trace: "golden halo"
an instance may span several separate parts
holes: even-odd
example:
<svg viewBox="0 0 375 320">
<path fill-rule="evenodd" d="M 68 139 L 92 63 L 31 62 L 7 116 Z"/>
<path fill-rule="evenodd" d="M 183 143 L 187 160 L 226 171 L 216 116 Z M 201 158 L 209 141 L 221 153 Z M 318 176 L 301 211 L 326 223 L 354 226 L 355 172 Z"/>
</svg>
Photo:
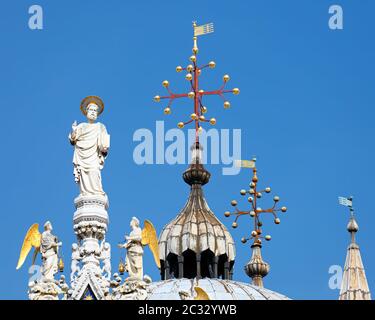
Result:
<svg viewBox="0 0 375 320">
<path fill-rule="evenodd" d="M 90 103 L 94 103 L 98 106 L 99 110 L 98 111 L 98 115 L 99 115 L 103 112 L 104 108 L 104 104 L 101 98 L 97 96 L 86 96 L 82 101 L 80 107 L 81 112 L 85 115 L 87 115 L 87 107 Z"/>
</svg>

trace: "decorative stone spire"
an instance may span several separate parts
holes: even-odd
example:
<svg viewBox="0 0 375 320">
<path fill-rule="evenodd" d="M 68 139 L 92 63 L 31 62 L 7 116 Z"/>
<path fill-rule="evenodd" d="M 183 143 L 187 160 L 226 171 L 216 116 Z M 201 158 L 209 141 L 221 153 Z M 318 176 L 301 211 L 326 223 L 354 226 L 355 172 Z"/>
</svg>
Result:
<svg viewBox="0 0 375 320">
<path fill-rule="evenodd" d="M 177 278 L 217 278 L 230 279 L 235 258 L 235 247 L 233 239 L 227 229 L 218 219 L 210 209 L 203 194 L 202 185 L 208 183 L 211 174 L 202 166 L 201 157 L 202 148 L 197 141 L 192 148 L 192 161 L 189 167 L 183 174 L 184 181 L 191 186 L 191 191 L 186 204 L 177 217 L 164 227 L 160 235 L 159 240 L 161 267 L 161 275 L 162 279 Z"/>
<path fill-rule="evenodd" d="M 359 227 L 355 219 L 352 204 L 352 197 L 346 199 L 347 201 L 340 199 L 340 203 L 350 208 L 351 217 L 347 226 L 347 229 L 351 236 L 351 242 L 348 247 L 341 287 L 339 300 L 371 300 L 371 296 L 368 285 L 363 264 L 362 261 L 359 246 L 356 242 L 355 236 L 359 229 Z"/>
</svg>

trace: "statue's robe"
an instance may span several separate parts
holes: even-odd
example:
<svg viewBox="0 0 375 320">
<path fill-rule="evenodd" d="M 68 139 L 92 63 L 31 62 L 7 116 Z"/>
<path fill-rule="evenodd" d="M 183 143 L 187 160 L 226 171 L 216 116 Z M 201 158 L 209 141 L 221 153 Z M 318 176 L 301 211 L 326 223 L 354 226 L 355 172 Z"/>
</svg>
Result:
<svg viewBox="0 0 375 320">
<path fill-rule="evenodd" d="M 128 273 L 129 273 L 129 277 L 134 277 L 139 279 L 143 279 L 143 247 L 141 242 L 142 238 L 142 232 L 140 228 L 135 228 L 129 235 L 130 239 L 126 247 L 127 249 L 126 259 L 125 263 L 125 267 Z"/>
<path fill-rule="evenodd" d="M 40 250 L 42 255 L 42 259 L 43 263 L 42 270 L 43 279 L 49 281 L 47 280 L 54 281 L 54 276 L 58 271 L 58 261 L 57 246 L 56 248 L 57 241 L 56 237 L 49 232 L 50 231 L 46 231 L 42 233 Z"/>
<path fill-rule="evenodd" d="M 105 154 L 102 152 L 104 148 L 109 148 L 109 136 L 104 125 L 98 122 L 93 124 L 87 123 L 81 123 L 76 127 L 76 134 L 73 140 L 71 134 L 69 137 L 75 147 L 73 158 L 74 170 L 74 174 L 78 183 L 79 183 L 81 195 L 105 195 L 102 186 L 100 170 L 103 168 L 104 164 Z"/>
</svg>

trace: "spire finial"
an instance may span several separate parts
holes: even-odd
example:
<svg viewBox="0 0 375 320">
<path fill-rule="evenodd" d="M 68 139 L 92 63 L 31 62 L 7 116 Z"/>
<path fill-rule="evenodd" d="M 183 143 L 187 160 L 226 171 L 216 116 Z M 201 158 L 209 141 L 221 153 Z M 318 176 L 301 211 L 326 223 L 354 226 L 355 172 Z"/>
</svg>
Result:
<svg viewBox="0 0 375 320">
<path fill-rule="evenodd" d="M 277 212 L 287 212 L 287 207 L 275 208 L 280 199 L 277 195 L 273 199 L 274 203 L 272 207 L 265 209 L 258 207 L 258 202 L 263 193 L 270 193 L 272 188 L 268 187 L 263 190 L 258 190 L 257 186 L 258 182 L 257 170 L 255 164 L 256 160 L 255 157 L 251 160 L 240 160 L 235 162 L 236 167 L 251 168 L 253 172 L 249 190 L 242 189 L 239 193 L 243 196 L 250 195 L 247 200 L 250 204 L 250 210 L 246 211 L 242 211 L 237 208 L 237 201 L 232 199 L 231 204 L 235 209 L 234 214 L 228 211 L 224 213 L 227 218 L 232 215 L 236 216 L 235 220 L 232 224 L 232 228 L 237 228 L 238 224 L 237 221 L 240 216 L 247 215 L 254 219 L 254 227 L 249 237 L 244 237 L 240 240 L 245 243 L 249 240 L 253 241 L 251 248 L 252 248 L 252 258 L 245 267 L 245 271 L 252 279 L 254 285 L 263 286 L 263 282 L 262 278 L 268 274 L 269 270 L 269 265 L 263 261 L 261 254 L 262 240 L 271 241 L 271 235 L 262 236 L 262 228 L 263 224 L 260 219 L 261 213 L 271 213 L 274 217 L 274 224 L 280 224 L 280 220 L 277 215 Z"/>
<path fill-rule="evenodd" d="M 203 35 L 214 32 L 213 23 L 197 26 L 196 21 L 193 21 L 194 37 L 193 54 L 190 58 L 191 63 L 185 69 L 181 66 L 176 67 L 176 72 L 187 71 L 185 78 L 190 84 L 191 91 L 179 94 L 172 92 L 169 86 L 169 83 L 166 79 L 162 84 L 167 90 L 169 95 L 163 96 L 156 95 L 153 99 L 157 102 L 163 99 L 169 99 L 168 103 L 163 112 L 167 115 L 171 113 L 171 105 L 175 99 L 188 97 L 194 101 L 194 107 L 193 112 L 190 116 L 190 120 L 178 123 L 178 127 L 181 129 L 186 125 L 194 122 L 196 134 L 196 142 L 199 142 L 199 134 L 202 130 L 202 124 L 208 122 L 212 125 L 216 125 L 216 119 L 212 118 L 208 120 L 205 116 L 207 109 L 203 102 L 203 97 L 209 95 L 219 95 L 223 100 L 224 108 L 230 108 L 230 103 L 224 98 L 224 94 L 228 93 L 232 93 L 236 95 L 240 92 L 238 88 L 235 88 L 231 90 L 226 90 L 225 86 L 229 79 L 228 75 L 223 75 L 223 84 L 219 89 L 211 91 L 202 90 L 199 86 L 199 78 L 203 69 L 208 68 L 214 68 L 216 64 L 212 61 L 205 65 L 201 66 L 198 65 L 197 56 L 198 51 L 197 42 L 197 37 Z"/>
<path fill-rule="evenodd" d="M 359 227 L 355 219 L 354 213 L 353 202 L 353 196 L 349 196 L 351 197 L 339 197 L 339 204 L 349 208 L 350 214 L 350 219 L 347 226 L 347 230 L 350 232 L 351 236 L 351 242 L 354 243 L 355 243 L 355 235 L 356 233 L 359 229 Z"/>
</svg>

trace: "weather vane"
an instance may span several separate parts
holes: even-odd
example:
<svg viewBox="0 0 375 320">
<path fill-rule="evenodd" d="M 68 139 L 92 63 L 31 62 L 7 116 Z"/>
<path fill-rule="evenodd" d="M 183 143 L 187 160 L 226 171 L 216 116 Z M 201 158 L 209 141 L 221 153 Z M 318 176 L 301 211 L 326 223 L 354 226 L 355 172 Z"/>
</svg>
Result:
<svg viewBox="0 0 375 320">
<path fill-rule="evenodd" d="M 263 213 L 271 213 L 274 217 L 274 223 L 279 225 L 280 221 L 277 215 L 277 211 L 284 212 L 288 211 L 286 207 L 276 208 L 278 201 L 279 203 L 280 198 L 276 195 L 273 199 L 274 203 L 272 207 L 265 209 L 258 207 L 258 201 L 262 196 L 263 193 L 270 193 L 272 188 L 268 187 L 263 190 L 258 190 L 257 185 L 258 181 L 256 165 L 255 166 L 256 159 L 254 158 L 251 160 L 240 160 L 235 162 L 236 166 L 246 168 L 251 168 L 253 172 L 253 175 L 249 190 L 242 189 L 239 193 L 243 196 L 249 195 L 247 200 L 250 204 L 250 210 L 246 211 L 242 211 L 237 208 L 237 201 L 232 199 L 231 204 L 235 208 L 235 212 L 233 213 L 226 211 L 224 215 L 229 218 L 232 215 L 236 216 L 235 220 L 232 224 L 232 228 L 237 228 L 238 224 L 237 221 L 241 215 L 242 216 L 247 215 L 254 219 L 254 228 L 249 237 L 244 237 L 240 240 L 245 243 L 249 240 L 253 240 L 253 245 L 261 245 L 262 239 L 264 239 L 268 241 L 272 239 L 270 235 L 262 236 L 262 230 L 261 228 L 263 224 L 260 218 Z"/>
<path fill-rule="evenodd" d="M 339 204 L 349 208 L 351 216 L 353 217 L 354 215 L 353 202 L 352 204 L 353 198 L 352 196 L 348 197 L 344 197 L 338 196 Z"/>
<path fill-rule="evenodd" d="M 191 63 L 185 69 L 181 66 L 176 67 L 177 72 L 187 71 L 185 78 L 190 84 L 191 91 L 184 93 L 175 93 L 171 91 L 168 80 L 164 80 L 162 84 L 167 90 L 169 95 L 163 96 L 156 95 L 154 99 L 157 103 L 162 99 L 168 99 L 168 103 L 163 112 L 167 115 L 171 113 L 171 106 L 174 100 L 178 98 L 191 98 L 194 102 L 194 111 L 190 116 L 190 120 L 183 122 L 179 122 L 177 126 L 181 129 L 186 125 L 194 122 L 196 134 L 196 142 L 199 142 L 199 134 L 202 129 L 202 123 L 208 122 L 212 125 L 216 125 L 216 119 L 214 118 L 207 120 L 204 114 L 207 112 L 207 108 L 203 103 L 203 97 L 209 95 L 217 95 L 221 97 L 224 102 L 224 108 L 227 109 L 230 107 L 230 102 L 226 100 L 224 94 L 227 93 L 239 94 L 240 90 L 237 88 L 230 90 L 225 89 L 226 84 L 230 79 L 229 75 L 223 75 L 223 84 L 219 89 L 211 91 L 205 91 L 199 88 L 199 78 L 203 69 L 207 67 L 213 69 L 216 65 L 214 61 L 210 61 L 208 64 L 201 66 L 198 65 L 197 56 L 198 52 L 197 39 L 198 36 L 214 32 L 213 23 L 209 23 L 204 25 L 198 26 L 193 22 L 194 35 L 193 40 L 194 45 L 192 50 L 193 54 L 190 58 Z"/>
</svg>

